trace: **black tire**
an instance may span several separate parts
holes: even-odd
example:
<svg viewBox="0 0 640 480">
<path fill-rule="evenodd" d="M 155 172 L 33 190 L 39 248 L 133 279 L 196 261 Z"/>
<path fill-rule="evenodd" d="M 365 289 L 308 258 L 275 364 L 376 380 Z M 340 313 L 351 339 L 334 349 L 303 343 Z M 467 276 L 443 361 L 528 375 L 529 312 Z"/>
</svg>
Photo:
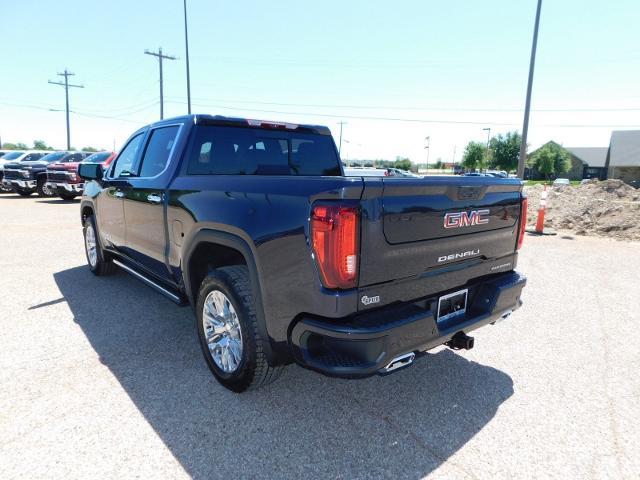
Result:
<svg viewBox="0 0 640 480">
<path fill-rule="evenodd" d="M 55 196 L 55 195 L 50 189 L 50 188 L 45 186 L 46 182 L 46 177 L 41 177 L 37 179 L 37 185 L 36 190 L 38 194 L 39 197 L 47 198 Z"/>
<path fill-rule="evenodd" d="M 73 193 L 69 193 L 65 191 L 59 194 L 60 198 L 66 201 L 69 201 L 75 199 L 77 196 L 77 194 Z"/>
<path fill-rule="evenodd" d="M 17 194 L 23 197 L 26 197 L 30 196 L 33 192 L 34 191 L 28 190 L 24 190 L 20 188 L 16 188 L 15 191 Z"/>
<path fill-rule="evenodd" d="M 84 221 L 83 228 L 83 232 L 85 251 L 88 265 L 92 273 L 97 276 L 103 276 L 111 274 L 115 271 L 116 267 L 109 256 L 104 252 L 100 245 L 99 237 L 96 228 L 94 216 L 87 216 Z M 97 257 L 94 265 L 91 262 L 87 244 L 87 232 L 89 228 L 93 229 L 96 246 L 96 251 Z"/>
<path fill-rule="evenodd" d="M 258 333 L 254 301 L 247 266 L 230 266 L 214 270 L 206 277 L 201 284 L 197 298 L 196 309 L 197 330 L 202 352 L 209 368 L 220 384 L 232 391 L 238 393 L 251 389 L 262 387 L 276 380 L 282 372 L 283 366 L 272 367 L 268 363 L 263 348 L 263 340 Z M 219 290 L 229 299 L 237 315 L 242 335 L 242 353 L 240 363 L 235 371 L 227 373 L 220 369 L 213 359 L 207 344 L 203 323 L 203 312 L 205 300 L 213 290 Z"/>
</svg>

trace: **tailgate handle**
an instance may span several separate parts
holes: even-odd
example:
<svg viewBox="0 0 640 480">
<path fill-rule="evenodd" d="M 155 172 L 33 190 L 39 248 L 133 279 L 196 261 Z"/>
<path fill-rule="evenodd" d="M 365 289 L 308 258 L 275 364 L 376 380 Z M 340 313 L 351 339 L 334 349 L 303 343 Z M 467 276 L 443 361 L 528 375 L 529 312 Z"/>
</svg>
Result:
<svg viewBox="0 0 640 480">
<path fill-rule="evenodd" d="M 479 199 L 482 195 L 483 187 L 479 186 L 461 186 L 458 190 L 458 197 L 460 200 Z"/>
</svg>

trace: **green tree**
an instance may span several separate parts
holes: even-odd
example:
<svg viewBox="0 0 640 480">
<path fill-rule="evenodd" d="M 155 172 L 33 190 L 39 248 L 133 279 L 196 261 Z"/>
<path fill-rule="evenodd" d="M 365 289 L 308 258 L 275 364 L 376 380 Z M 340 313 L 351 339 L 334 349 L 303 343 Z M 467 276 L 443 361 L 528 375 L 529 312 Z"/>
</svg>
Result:
<svg viewBox="0 0 640 480">
<path fill-rule="evenodd" d="M 563 147 L 553 142 L 549 142 L 537 150 L 531 157 L 531 165 L 535 167 L 548 180 L 550 175 L 554 174 L 557 175 L 567 172 L 571 167 L 570 155 Z"/>
<path fill-rule="evenodd" d="M 94 147 L 88 146 L 82 148 L 82 151 L 87 152 L 98 152 L 99 150 Z"/>
<path fill-rule="evenodd" d="M 443 162 L 441 158 L 438 158 L 435 163 L 434 168 L 439 170 L 443 168 Z"/>
<path fill-rule="evenodd" d="M 490 148 L 493 154 L 491 164 L 492 167 L 509 172 L 517 169 L 519 157 L 520 147 L 522 140 L 522 136 L 516 131 L 509 132 L 505 135 L 500 134 L 492 138 L 490 142 Z"/>
<path fill-rule="evenodd" d="M 560 152 L 556 157 L 554 163 L 554 168 L 556 175 L 558 175 L 570 171 L 572 167 L 570 155 L 564 148 L 560 147 Z"/>
<path fill-rule="evenodd" d="M 27 145 L 21 142 L 15 143 L 6 142 L 2 144 L 2 148 L 8 150 L 25 150 L 29 149 Z"/>
<path fill-rule="evenodd" d="M 52 147 L 47 145 L 45 141 L 41 140 L 34 140 L 33 143 L 33 149 L 38 150 L 48 150 L 50 151 L 54 149 Z"/>
<path fill-rule="evenodd" d="M 486 148 L 485 144 L 478 142 L 473 141 L 468 143 L 466 147 L 464 152 L 462 161 L 463 165 L 466 169 L 472 170 L 481 169 L 485 166 L 484 162 L 486 153 Z"/>
<path fill-rule="evenodd" d="M 403 170 L 408 171 L 410 171 L 412 166 L 411 162 L 409 158 L 406 158 L 396 157 L 396 161 L 394 162 L 393 167 Z"/>
</svg>

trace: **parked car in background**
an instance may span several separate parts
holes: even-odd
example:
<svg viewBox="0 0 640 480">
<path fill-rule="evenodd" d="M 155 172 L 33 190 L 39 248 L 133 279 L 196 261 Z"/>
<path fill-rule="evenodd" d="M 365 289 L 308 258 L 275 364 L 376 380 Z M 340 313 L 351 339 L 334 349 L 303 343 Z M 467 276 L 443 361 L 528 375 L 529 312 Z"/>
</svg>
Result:
<svg viewBox="0 0 640 480">
<path fill-rule="evenodd" d="M 415 174 L 414 173 L 396 168 L 386 168 L 364 167 L 344 167 L 345 176 L 370 177 L 395 177 L 418 178 L 423 178 L 423 176 Z"/>
<path fill-rule="evenodd" d="M 48 153 L 47 151 L 29 150 L 22 151 L 5 151 L 0 159 L 0 192 L 5 193 L 14 191 L 10 182 L 4 182 L 4 166 L 9 163 L 15 163 L 25 161 L 32 161 L 40 159 Z"/>
<path fill-rule="evenodd" d="M 423 176 L 421 175 L 416 174 L 412 172 L 396 168 L 387 168 L 388 176 L 404 177 L 411 178 L 423 178 Z"/>
<path fill-rule="evenodd" d="M 553 184 L 554 186 L 565 185 L 570 185 L 570 180 L 567 178 L 558 178 L 554 180 Z"/>
<path fill-rule="evenodd" d="M 344 167 L 345 176 L 352 177 L 378 177 L 389 176 L 387 169 L 383 168 L 365 167 Z"/>
<path fill-rule="evenodd" d="M 78 166 L 80 162 L 75 160 L 67 161 L 61 160 L 47 166 L 46 171 L 47 182 L 46 186 L 52 194 L 60 197 L 65 200 L 71 200 L 78 196 L 83 192 L 84 182 L 78 175 Z M 107 151 L 103 151 L 86 156 L 82 161 L 94 163 L 101 163 L 105 168 L 111 159 L 115 156 L 113 152 Z"/>
<path fill-rule="evenodd" d="M 55 162 L 65 163 L 70 162 L 79 162 L 91 154 L 86 152 L 59 151 L 49 153 L 36 159 L 26 159 L 20 162 L 16 162 L 6 163 L 4 167 L 4 177 L 3 181 L 5 185 L 10 185 L 15 192 L 22 196 L 28 196 L 35 192 L 42 197 L 49 197 L 55 194 L 48 188 L 46 170 L 49 165 Z"/>
</svg>

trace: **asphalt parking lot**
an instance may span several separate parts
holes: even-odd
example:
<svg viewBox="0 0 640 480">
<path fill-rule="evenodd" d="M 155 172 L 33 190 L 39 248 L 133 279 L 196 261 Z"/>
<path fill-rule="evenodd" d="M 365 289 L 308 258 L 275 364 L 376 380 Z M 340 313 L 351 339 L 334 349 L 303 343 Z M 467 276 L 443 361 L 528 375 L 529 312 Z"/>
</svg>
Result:
<svg viewBox="0 0 640 480">
<path fill-rule="evenodd" d="M 461 354 L 440 348 L 411 367 L 390 376 L 357 381 L 334 380 L 291 365 L 274 385 L 238 396 L 215 383 L 200 355 L 190 308 L 179 308 L 123 272 L 108 278 L 95 278 L 85 266 L 78 203 L 0 194 L 0 478 L 422 478 L 638 478 L 640 471 L 640 358 L 637 331 L 640 290 L 640 244 L 571 236 L 527 237 L 518 268 L 528 276 L 524 307 L 506 322 L 477 331 L 475 349 Z"/>
</svg>

